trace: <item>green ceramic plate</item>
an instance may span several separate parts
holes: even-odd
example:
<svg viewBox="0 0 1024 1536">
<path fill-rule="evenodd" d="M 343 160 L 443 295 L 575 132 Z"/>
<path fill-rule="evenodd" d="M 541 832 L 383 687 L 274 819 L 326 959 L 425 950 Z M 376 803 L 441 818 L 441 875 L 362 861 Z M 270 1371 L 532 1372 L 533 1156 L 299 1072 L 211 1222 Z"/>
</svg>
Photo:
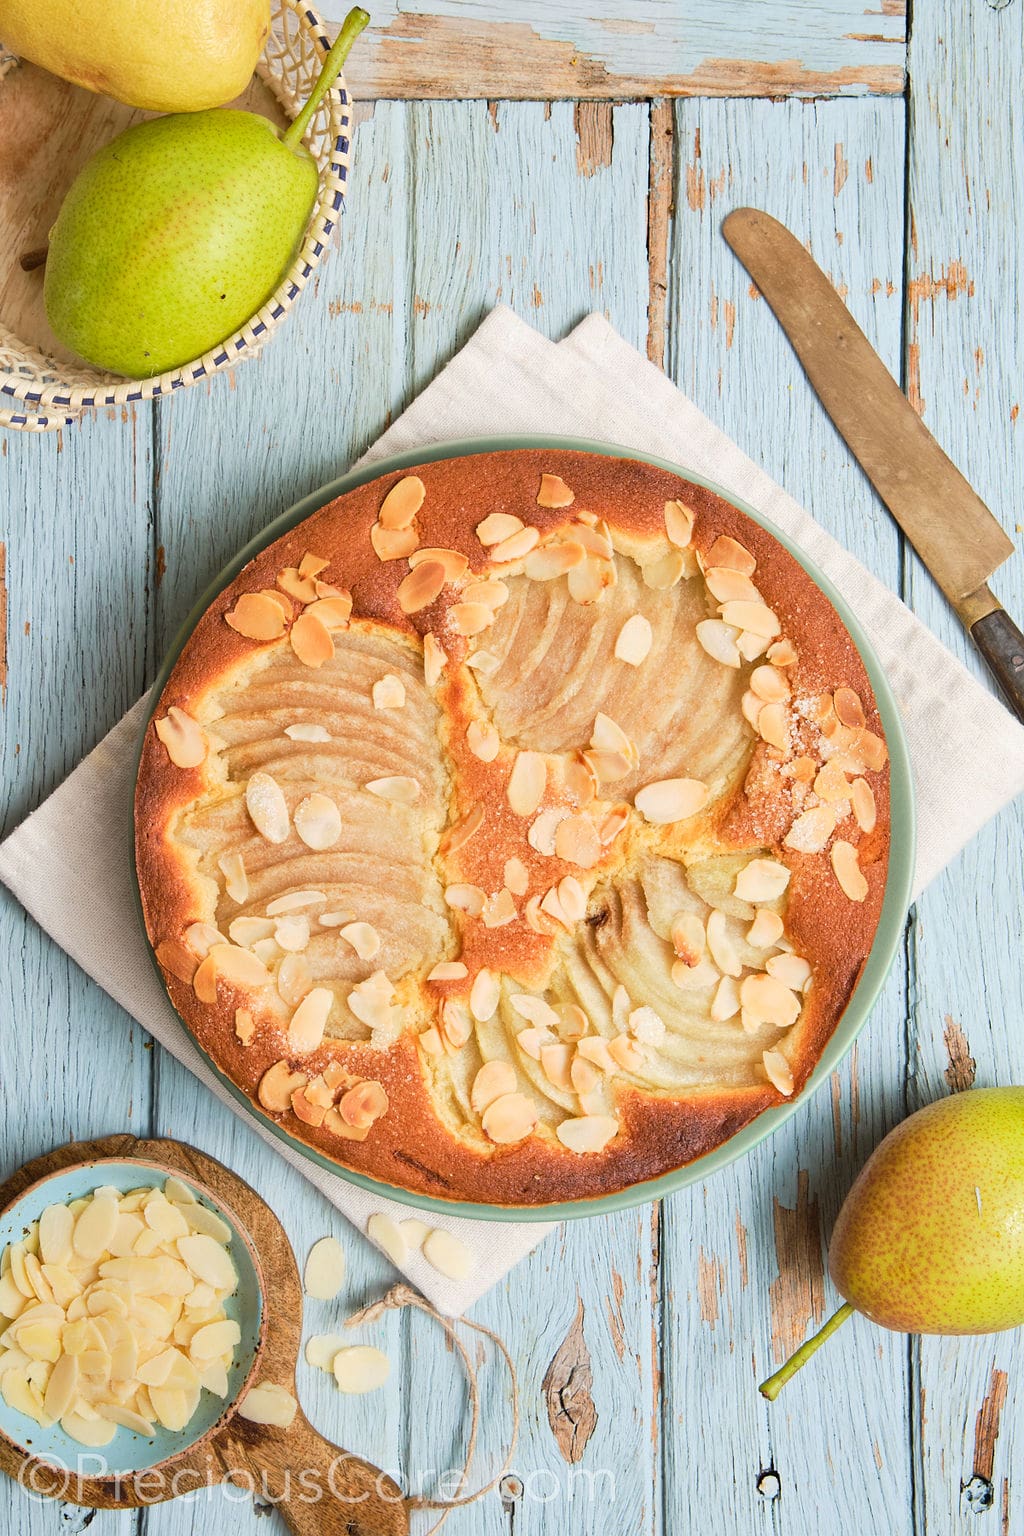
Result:
<svg viewBox="0 0 1024 1536">
<path fill-rule="evenodd" d="M 866 1020 L 896 956 L 910 899 L 915 847 L 915 822 L 911 768 L 899 713 L 885 674 L 857 620 L 833 585 L 787 537 L 751 507 L 706 478 L 661 459 L 613 444 L 541 436 L 469 439 L 412 451 L 370 464 L 319 488 L 282 514 L 242 550 L 199 598 L 163 665 L 153 691 L 154 706 L 185 643 L 211 602 L 261 550 L 339 495 L 380 476 L 421 463 L 486 452 L 533 448 L 574 450 L 640 460 L 707 487 L 770 531 L 804 568 L 834 605 L 858 648 L 873 687 L 890 754 L 891 839 L 885 898 L 872 949 L 856 988 L 804 1091 L 788 1103 L 767 1111 L 712 1152 L 676 1170 L 609 1196 L 531 1207 L 509 1207 L 442 1200 L 416 1194 L 348 1170 L 287 1135 L 277 1123 L 260 1112 L 208 1056 L 206 1060 L 229 1094 L 273 1135 L 323 1168 L 371 1192 L 428 1210 L 494 1221 L 552 1221 L 602 1214 L 652 1201 L 708 1176 L 745 1155 L 799 1110 L 847 1054 Z"/>
</svg>

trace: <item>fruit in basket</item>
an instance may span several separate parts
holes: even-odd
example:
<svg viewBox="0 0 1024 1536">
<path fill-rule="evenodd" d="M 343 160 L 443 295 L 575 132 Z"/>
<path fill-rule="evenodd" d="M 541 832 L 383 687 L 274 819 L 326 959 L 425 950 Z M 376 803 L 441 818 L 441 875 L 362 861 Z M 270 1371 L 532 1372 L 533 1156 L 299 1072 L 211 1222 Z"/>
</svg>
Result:
<svg viewBox="0 0 1024 1536">
<path fill-rule="evenodd" d="M 991 1333 L 1024 1325 L 1024 1086 L 970 1090 L 930 1104 L 901 1123 L 880 1143 L 857 1178 L 839 1213 L 830 1248 L 829 1273 L 846 1303 L 760 1390 L 770 1399 L 842 1322 L 856 1310 L 888 1330 L 949 1335 Z"/>
<path fill-rule="evenodd" d="M 115 98 L 131 106 L 163 112 L 200 110 L 229 101 L 246 87 L 270 32 L 270 0 L 165 0 L 142 6 L 135 0 L 0 0 L 0 37 L 7 49 L 78 85 Z"/>
<path fill-rule="evenodd" d="M 355 39 L 370 19 L 364 10 L 350 11 L 306 105 L 282 135 L 259 114 L 224 108 L 165 116 L 128 128 L 87 162 L 72 184 L 52 228 L 44 284 L 46 314 L 57 340 L 89 363 L 126 377 L 151 377 L 202 356 L 248 321 L 274 293 L 302 242 L 317 196 L 319 169 L 301 140 L 311 118 L 336 78 Z"/>
</svg>

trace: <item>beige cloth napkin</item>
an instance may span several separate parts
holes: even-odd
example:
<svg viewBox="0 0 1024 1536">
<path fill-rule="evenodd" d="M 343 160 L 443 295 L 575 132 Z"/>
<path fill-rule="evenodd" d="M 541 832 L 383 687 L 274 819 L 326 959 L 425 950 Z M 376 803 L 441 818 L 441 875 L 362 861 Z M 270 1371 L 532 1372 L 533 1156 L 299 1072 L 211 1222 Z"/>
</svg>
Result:
<svg viewBox="0 0 1024 1536">
<path fill-rule="evenodd" d="M 1024 731 L 992 695 L 979 686 L 916 618 L 599 316 L 591 316 L 559 345 L 546 340 L 505 308 L 489 315 L 469 343 L 372 448 L 368 461 L 454 439 L 492 434 L 554 434 L 604 439 L 658 455 L 713 479 L 752 504 L 794 538 L 841 589 L 869 633 L 896 692 L 907 732 L 918 796 L 918 856 L 915 886 L 919 890 L 999 808 L 1024 787 Z M 384 1209 L 401 1216 L 417 1213 L 344 1182 L 269 1135 L 226 1095 L 171 1008 L 149 959 L 131 888 L 129 809 L 135 745 L 147 703 L 144 699 L 121 721 L 48 800 L 0 846 L 0 878 L 72 957 L 151 1033 L 311 1181 L 362 1231 L 371 1212 Z M 463 1283 L 450 1282 L 414 1254 L 405 1267 L 407 1275 L 437 1307 L 453 1315 L 463 1311 L 550 1231 L 550 1224 L 477 1222 L 454 1217 L 430 1218 L 466 1240 L 476 1257 L 473 1271 Z M 49 880 L 53 848 L 61 849 L 62 881 Z"/>
</svg>

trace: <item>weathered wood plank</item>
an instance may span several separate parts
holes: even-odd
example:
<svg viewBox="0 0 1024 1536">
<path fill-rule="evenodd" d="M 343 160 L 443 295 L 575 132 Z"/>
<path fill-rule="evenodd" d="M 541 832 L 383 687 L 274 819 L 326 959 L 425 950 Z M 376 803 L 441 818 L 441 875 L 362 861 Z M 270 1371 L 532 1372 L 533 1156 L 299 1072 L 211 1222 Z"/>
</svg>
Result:
<svg viewBox="0 0 1024 1536">
<path fill-rule="evenodd" d="M 790 1123 L 743 1162 L 665 1203 L 663 1223 L 663 1349 L 667 1527 L 692 1531 L 728 1487 L 735 1528 L 788 1532 L 905 1530 L 912 1505 L 905 1432 L 905 1346 L 854 1324 L 768 1408 L 755 1384 L 823 1319 L 836 1300 L 823 1272 L 823 1245 L 842 1196 L 871 1145 L 901 1110 L 905 968 L 898 964 L 850 1060 Z M 676 105 L 677 185 L 669 280 L 669 371 L 685 391 L 880 576 L 895 585 L 899 575 L 898 537 L 815 400 L 782 333 L 719 234 L 721 218 L 744 202 L 769 210 L 807 241 L 891 366 L 899 366 L 904 115 L 895 102 L 816 103 L 683 103 Z"/>
<path fill-rule="evenodd" d="M 910 233 L 908 263 L 906 383 L 925 420 L 1017 542 L 1022 520 L 1017 504 L 1024 471 L 1020 369 L 1024 338 L 1019 299 L 1019 242 L 1024 213 L 1024 165 L 1021 161 L 1020 59 L 1024 56 L 1024 14 L 1019 6 L 961 5 L 938 2 L 915 13 L 909 152 Z M 919 902 L 908 1108 L 913 1108 L 959 1085 L 1024 1082 L 1024 1052 L 1019 1025 L 1024 1006 L 1020 951 L 1024 811 L 1019 803 L 990 824 Z M 1024 1436 L 1018 1402 L 1024 1379 L 1024 1339 L 1019 1332 L 974 1340 L 921 1339 L 913 1345 L 920 1522 L 925 1531 L 1018 1530 L 1024 1498 Z M 908 561 L 909 591 L 916 610 L 981 677 L 985 674 L 956 620 L 912 556 Z M 1024 568 L 1018 553 L 997 573 L 992 585 L 1018 619 L 1024 611 Z"/>
<path fill-rule="evenodd" d="M 524 0 L 512 7 L 503 0 L 431 0 L 424 5 L 385 0 L 373 9 L 374 22 L 352 60 L 347 76 L 357 98 L 620 98 L 632 96 L 811 96 L 901 92 L 904 83 L 905 19 L 903 0 L 880 0 L 877 9 L 859 0 L 808 0 L 796 7 L 773 0 L 735 0 L 727 8 L 708 0 L 686 6 L 650 0 L 624 7 L 615 0 L 573 0 L 555 7 L 542 0 Z M 324 13 L 336 24 L 348 9 L 343 0 L 329 0 Z"/>
</svg>

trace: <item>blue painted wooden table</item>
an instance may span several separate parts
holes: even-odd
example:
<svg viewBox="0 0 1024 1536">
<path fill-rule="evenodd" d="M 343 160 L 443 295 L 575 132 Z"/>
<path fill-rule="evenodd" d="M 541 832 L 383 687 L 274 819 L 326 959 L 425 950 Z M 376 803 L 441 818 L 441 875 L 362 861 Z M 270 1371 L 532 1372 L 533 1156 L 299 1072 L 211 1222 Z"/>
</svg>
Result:
<svg viewBox="0 0 1024 1536">
<path fill-rule="evenodd" d="M 828 0 L 682 5 L 506 5 L 451 2 L 422 17 L 388 4 L 353 85 L 361 100 L 350 202 L 339 247 L 259 362 L 151 408 L 89 420 L 56 436 L 0 440 L 0 538 L 7 576 L 1 821 L 11 829 L 141 693 L 193 598 L 231 553 L 278 510 L 347 466 L 500 300 L 555 337 L 592 308 L 601 310 L 975 667 L 963 635 L 814 402 L 786 343 L 719 236 L 721 216 L 741 202 L 770 209 L 805 239 L 934 431 L 1014 534 L 1023 474 L 1018 253 L 1024 222 L 1024 166 L 1019 95 L 1024 26 L 1022 0 L 931 0 L 916 7 L 908 45 L 900 0 Z M 524 1429 L 513 1480 L 449 1524 L 454 1536 L 740 1532 L 1007 1536 L 1024 1529 L 1023 1357 L 1018 1335 L 962 1341 L 884 1336 L 859 1319 L 769 1408 L 754 1384 L 834 1306 L 822 1255 L 841 1197 L 875 1141 L 910 1109 L 959 1085 L 1024 1080 L 1020 878 L 1024 819 L 1007 810 L 926 893 L 909 920 L 900 959 L 854 1054 L 820 1095 L 748 1160 L 663 1204 L 563 1228 L 474 1309 L 511 1344 L 523 1382 Z M 392 1277 L 385 1260 L 84 977 L 9 898 L 1 900 L 2 1095 L 2 1171 L 62 1140 L 120 1130 L 185 1136 L 242 1172 L 275 1204 L 298 1251 L 331 1229 L 347 1248 L 351 1307 L 380 1293 Z M 460 1459 L 464 1398 L 451 1355 L 421 1323 L 392 1316 L 379 1333 L 396 1366 L 384 1392 L 350 1399 L 304 1370 L 300 1394 L 319 1427 L 419 1489 Z M 0 1530 L 42 1536 L 88 1528 L 97 1536 L 281 1530 L 278 1515 L 234 1490 L 118 1516 L 41 1503 L 4 1483 Z M 491 1385 L 480 1470 L 494 1467 L 501 1439 L 500 1387 Z M 1024 577 L 1019 556 L 996 579 L 1006 606 L 1024 613 Z M 323 1303 L 310 1304 L 317 1330 L 339 1320 Z"/>
</svg>

